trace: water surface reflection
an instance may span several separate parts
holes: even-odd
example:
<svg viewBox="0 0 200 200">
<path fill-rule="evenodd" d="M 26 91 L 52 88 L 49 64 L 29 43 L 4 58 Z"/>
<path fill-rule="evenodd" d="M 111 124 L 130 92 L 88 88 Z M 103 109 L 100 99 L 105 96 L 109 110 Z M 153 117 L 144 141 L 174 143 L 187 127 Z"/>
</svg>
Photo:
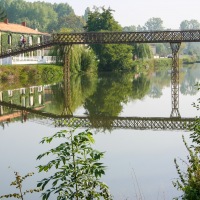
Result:
<svg viewBox="0 0 200 200">
<path fill-rule="evenodd" d="M 0 180 L 0 195 L 6 193 L 10 192 L 9 184 L 12 179 L 12 170 L 8 169 L 8 165 L 22 174 L 31 171 L 35 171 L 37 165 L 36 158 L 40 153 L 45 151 L 48 147 L 39 145 L 42 137 L 52 134 L 63 128 L 52 125 L 55 119 L 61 119 L 68 116 L 91 117 L 90 122 L 96 123 L 91 119 L 95 117 L 98 119 L 109 117 L 112 119 L 117 117 L 158 118 L 169 118 L 172 110 L 170 79 L 170 74 L 168 70 L 163 71 L 155 71 L 147 76 L 143 74 L 124 73 L 112 74 L 103 74 L 99 76 L 77 76 L 71 77 L 71 83 L 70 87 L 66 86 L 63 82 L 50 85 L 45 85 L 22 88 L 17 88 L 14 90 L 3 90 L 0 94 L 0 100 L 16 106 L 0 105 L 0 118 L 2 127 L 0 127 L 0 158 L 3 162 L 0 168 L 0 176 L 3 183 Z M 125 129 L 118 127 L 113 128 L 109 120 L 99 130 L 95 136 L 96 142 L 95 147 L 102 151 L 106 151 L 105 164 L 108 168 L 104 180 L 109 186 L 116 199 L 134 199 L 137 192 L 134 188 L 136 181 L 133 172 L 135 172 L 140 188 L 146 199 L 150 200 L 159 199 L 171 199 L 179 194 L 172 186 L 172 180 L 177 177 L 173 159 L 179 157 L 184 158 L 187 154 L 180 135 L 185 134 L 188 141 L 188 132 L 183 131 L 143 130 Z M 200 78 L 200 66 L 197 64 L 190 67 L 182 67 L 180 71 L 179 111 L 182 118 L 192 118 L 199 114 L 191 105 L 198 97 L 198 93 L 194 85 Z M 41 179 L 37 174 L 30 183 L 30 187 L 33 182 Z M 39 198 L 29 196 L 29 200 Z M 29 188 L 29 182 L 26 186 Z"/>
</svg>

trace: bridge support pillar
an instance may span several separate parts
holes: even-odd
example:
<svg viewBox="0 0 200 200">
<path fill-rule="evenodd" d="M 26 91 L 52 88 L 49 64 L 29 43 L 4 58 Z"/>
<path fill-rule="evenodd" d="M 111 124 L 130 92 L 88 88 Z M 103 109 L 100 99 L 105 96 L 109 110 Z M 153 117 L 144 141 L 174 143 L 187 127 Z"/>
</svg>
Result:
<svg viewBox="0 0 200 200">
<path fill-rule="evenodd" d="M 171 48 L 172 52 L 172 60 L 171 77 L 171 93 L 172 109 L 170 117 L 181 117 L 179 111 L 179 57 L 178 52 L 180 48 L 181 43 L 170 43 Z"/>
<path fill-rule="evenodd" d="M 70 54 L 72 45 L 68 45 L 70 46 L 65 46 L 64 64 L 63 72 L 63 76 L 64 92 L 63 90 L 64 96 L 64 105 L 62 115 L 72 115 L 72 112 L 70 108 L 71 102 L 71 95 L 70 78 Z"/>
</svg>

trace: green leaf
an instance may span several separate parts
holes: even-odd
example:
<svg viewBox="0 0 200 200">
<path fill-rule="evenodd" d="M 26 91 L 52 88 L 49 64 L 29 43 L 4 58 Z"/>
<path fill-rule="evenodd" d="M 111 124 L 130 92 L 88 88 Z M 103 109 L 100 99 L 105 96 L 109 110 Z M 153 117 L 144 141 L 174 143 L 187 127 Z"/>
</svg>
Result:
<svg viewBox="0 0 200 200">
<path fill-rule="evenodd" d="M 40 181 L 37 185 L 37 187 L 41 187 L 43 183 L 41 182 Z"/>
</svg>

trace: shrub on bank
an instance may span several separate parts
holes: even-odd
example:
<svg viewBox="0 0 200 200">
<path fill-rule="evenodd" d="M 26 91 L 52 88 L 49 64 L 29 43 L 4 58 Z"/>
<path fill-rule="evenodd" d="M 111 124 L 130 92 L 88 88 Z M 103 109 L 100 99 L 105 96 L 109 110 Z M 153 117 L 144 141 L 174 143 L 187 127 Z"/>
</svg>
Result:
<svg viewBox="0 0 200 200">
<path fill-rule="evenodd" d="M 189 146 L 186 141 L 184 137 L 182 135 L 184 144 L 188 152 L 187 160 L 180 159 L 182 163 L 186 164 L 186 170 L 182 170 L 176 159 L 174 159 L 175 165 L 179 178 L 174 181 L 173 182 L 174 187 L 178 188 L 176 189 L 183 192 L 182 196 L 173 199 L 178 200 L 178 199 L 189 200 L 200 200 L 200 118 L 196 117 L 195 121 L 190 125 L 189 125 L 188 129 L 191 133 L 190 134 L 190 139 L 192 140 L 192 144 Z M 195 107 L 198 111 L 200 108 L 200 98 L 199 100 L 198 98 L 197 103 L 193 103 L 193 107 Z M 200 86 L 198 82 L 196 85 L 198 88 L 198 90 L 200 90 Z"/>
</svg>

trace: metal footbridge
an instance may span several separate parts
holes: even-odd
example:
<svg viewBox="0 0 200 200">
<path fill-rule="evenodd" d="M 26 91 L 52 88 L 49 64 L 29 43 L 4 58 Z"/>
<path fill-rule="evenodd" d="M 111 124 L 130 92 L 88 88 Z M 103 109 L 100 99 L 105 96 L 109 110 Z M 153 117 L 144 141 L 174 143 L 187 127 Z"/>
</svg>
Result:
<svg viewBox="0 0 200 200">
<path fill-rule="evenodd" d="M 71 33 L 57 33 L 43 39 L 43 41 L 39 44 L 34 44 L 30 46 L 26 46 L 22 48 L 18 47 L 8 49 L 0 53 L 0 58 L 4 58 L 10 56 L 33 51 L 47 47 L 56 45 L 69 47 L 65 49 L 64 66 L 63 71 L 66 88 L 70 94 L 70 50 L 72 45 L 83 44 L 122 44 L 145 43 L 169 43 L 172 51 L 171 86 L 172 100 L 172 110 L 170 118 L 156 118 L 154 117 L 150 118 L 128 117 L 115 117 L 103 118 L 86 116 L 82 117 L 70 115 L 59 115 L 59 116 L 39 111 L 34 111 L 30 109 L 17 106 L 18 105 L 9 105 L 9 107 L 16 106 L 17 109 L 40 115 L 53 120 L 55 126 L 66 126 L 66 121 L 71 121 L 72 118 L 76 118 L 76 124 L 86 127 L 88 126 L 97 127 L 105 126 L 117 128 L 147 129 L 162 130 L 186 130 L 188 125 L 194 122 L 195 118 L 181 118 L 179 111 L 179 59 L 178 52 L 182 41 L 183 42 L 200 42 L 200 30 L 190 30 L 174 31 L 168 30 L 170 31 L 159 31 L 137 32 L 93 32 Z"/>
<path fill-rule="evenodd" d="M 0 52 L 0 58 L 3 58 L 16 55 L 23 53 L 29 52 L 47 47 L 51 46 L 60 45 L 65 45 L 63 46 L 78 44 L 120 44 L 143 43 L 169 43 L 194 42 L 200 42 L 200 30 L 190 30 L 174 31 L 168 30 L 170 31 L 157 31 L 135 32 L 92 32 L 70 33 L 57 33 L 50 36 L 44 38 L 42 42 L 38 44 L 28 45 L 22 48 L 20 47 L 10 47 L 4 51 Z"/>
</svg>

